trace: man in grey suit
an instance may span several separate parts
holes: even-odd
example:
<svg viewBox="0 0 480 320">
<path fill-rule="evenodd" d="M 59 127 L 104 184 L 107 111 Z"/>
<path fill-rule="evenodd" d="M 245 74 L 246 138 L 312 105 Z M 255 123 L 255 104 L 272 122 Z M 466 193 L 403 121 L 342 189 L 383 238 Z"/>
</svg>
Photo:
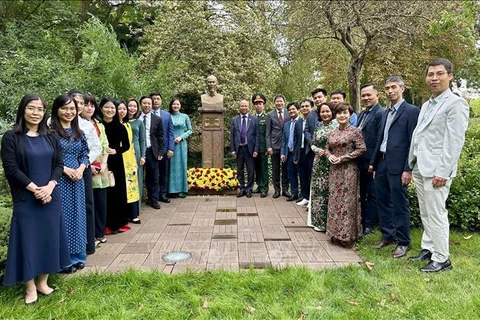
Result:
<svg viewBox="0 0 480 320">
<path fill-rule="evenodd" d="M 259 148 L 258 141 L 258 131 L 257 118 L 249 114 L 249 101 L 244 99 L 239 101 L 239 115 L 232 119 L 230 140 L 231 144 L 231 153 L 234 158 L 236 158 L 237 166 L 237 176 L 239 184 L 239 189 L 237 197 L 241 197 L 245 195 L 249 198 L 252 197 L 252 190 L 254 182 L 254 173 L 255 167 L 254 158 L 257 157 Z M 245 183 L 244 170 L 246 166 L 248 180 L 246 184 Z"/>
<path fill-rule="evenodd" d="M 278 198 L 281 194 L 287 198 L 291 196 L 288 190 L 289 186 L 287 169 L 286 164 L 280 162 L 281 149 L 283 141 L 283 125 L 289 118 L 288 113 L 284 107 L 285 105 L 285 97 L 281 94 L 277 94 L 274 98 L 275 109 L 268 113 L 266 121 L 266 137 L 267 153 L 271 156 L 272 170 L 272 179 L 274 187 L 274 191 L 273 198 Z M 280 180 L 281 181 L 282 191 L 280 188 Z"/>
<path fill-rule="evenodd" d="M 449 229 L 448 212 L 445 205 L 449 192 L 452 179 L 456 176 L 457 164 L 465 139 L 465 133 L 468 125 L 469 107 L 466 101 L 452 93 L 449 87 L 453 76 L 453 65 L 448 59 L 439 58 L 429 64 L 426 71 L 426 83 L 432 94 L 429 100 L 423 104 L 416 127 L 413 134 L 409 155 L 409 165 L 412 169 L 424 232 L 422 238 L 420 254 L 408 260 L 414 261 L 425 260 L 429 262 L 425 267 L 420 268 L 421 272 L 437 272 L 451 269 L 452 265 L 449 259 Z"/>
</svg>

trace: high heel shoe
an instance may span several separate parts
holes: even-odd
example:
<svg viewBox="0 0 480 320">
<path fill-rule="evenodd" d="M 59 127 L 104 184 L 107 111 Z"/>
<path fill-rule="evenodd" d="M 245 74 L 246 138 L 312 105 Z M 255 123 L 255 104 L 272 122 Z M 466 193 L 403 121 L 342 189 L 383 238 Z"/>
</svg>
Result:
<svg viewBox="0 0 480 320">
<path fill-rule="evenodd" d="M 48 293 L 40 291 L 37 287 L 37 293 L 41 294 L 43 296 L 48 296 L 55 292 L 55 289 L 53 288 L 51 289 L 53 290 Z"/>
</svg>

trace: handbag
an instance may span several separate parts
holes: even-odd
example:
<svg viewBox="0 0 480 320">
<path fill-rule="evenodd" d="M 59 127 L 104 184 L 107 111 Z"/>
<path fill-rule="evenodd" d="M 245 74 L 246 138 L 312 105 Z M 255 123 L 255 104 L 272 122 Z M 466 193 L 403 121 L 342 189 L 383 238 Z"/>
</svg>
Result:
<svg viewBox="0 0 480 320">
<path fill-rule="evenodd" d="M 112 171 L 108 171 L 109 185 L 109 187 L 114 187 L 115 185 L 115 179 L 114 175 Z"/>
</svg>

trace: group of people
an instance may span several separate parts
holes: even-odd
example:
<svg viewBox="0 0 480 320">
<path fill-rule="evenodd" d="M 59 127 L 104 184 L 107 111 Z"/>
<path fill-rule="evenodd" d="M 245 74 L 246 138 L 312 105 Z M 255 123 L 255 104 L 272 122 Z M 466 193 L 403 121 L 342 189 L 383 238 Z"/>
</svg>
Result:
<svg viewBox="0 0 480 320">
<path fill-rule="evenodd" d="M 159 201 L 170 202 L 168 195 L 184 197 L 188 191 L 187 178 L 187 139 L 192 132 L 189 116 L 180 112 L 181 104 L 179 98 L 174 98 L 169 105 L 169 112 L 161 110 L 162 96 L 157 91 L 138 100 L 131 98 L 126 101 L 104 97 L 98 105 L 93 95 L 73 89 L 59 96 L 52 102 L 50 119 L 47 115 L 47 104 L 39 94 L 26 94 L 19 103 L 14 128 L 5 133 L 2 139 L 1 154 L 5 175 L 9 183 L 14 204 L 11 224 L 4 284 L 11 285 L 21 281 L 26 283 L 25 303 L 30 304 L 37 301 L 38 294 L 49 295 L 55 290 L 47 285 L 48 275 L 55 272 L 71 273 L 84 268 L 88 254 L 93 254 L 97 245 L 107 242 L 105 235 L 129 231 L 128 223 L 140 224 L 139 214 L 141 202 L 145 169 L 148 204 L 156 209 L 160 209 Z"/>
<path fill-rule="evenodd" d="M 312 98 L 286 104 L 285 96 L 278 94 L 273 99 L 275 107 L 270 113 L 265 113 L 266 97 L 260 93 L 254 94 L 251 100 L 255 109 L 255 115 L 249 114 L 249 100 L 240 100 L 238 106 L 239 115 L 232 119 L 231 132 L 231 151 L 237 162 L 239 188 L 237 197 L 252 197 L 252 193 L 258 192 L 262 198 L 268 195 L 268 156 L 272 165 L 273 198 L 284 197 L 308 208 L 307 224 L 316 231 L 325 232 L 334 242 L 346 247 L 352 246 L 359 237 L 370 234 L 378 224 L 383 238 L 375 247 L 379 249 L 395 244 L 392 254 L 393 259 L 404 257 L 410 249 L 410 214 L 407 188 L 413 177 L 417 194 L 424 231 L 422 238 L 421 253 L 408 259 L 415 261 L 429 261 L 420 271 L 432 273 L 453 268 L 449 259 L 449 221 L 445 204 L 463 145 L 468 124 L 469 107 L 466 101 L 451 92 L 450 85 L 453 75 L 453 65 L 448 59 L 439 58 L 429 64 L 425 74 L 431 97 L 420 109 L 404 100 L 405 83 L 401 76 L 391 76 L 385 82 L 384 89 L 390 108 L 384 108 L 379 103 L 380 91 L 374 83 L 361 85 L 360 96 L 364 110 L 357 116 L 352 107 L 345 102 L 346 94 L 342 89 L 333 90 L 327 103 L 327 91 L 320 87 L 311 91 Z M 253 190 L 255 180 L 258 188 Z"/>
</svg>

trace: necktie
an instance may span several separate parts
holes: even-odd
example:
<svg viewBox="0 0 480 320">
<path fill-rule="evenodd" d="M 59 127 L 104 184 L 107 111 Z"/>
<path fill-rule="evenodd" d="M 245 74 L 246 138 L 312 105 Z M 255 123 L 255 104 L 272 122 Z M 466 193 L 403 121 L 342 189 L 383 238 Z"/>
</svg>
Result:
<svg viewBox="0 0 480 320">
<path fill-rule="evenodd" d="M 294 131 L 296 120 L 292 120 L 290 126 L 289 138 L 288 143 L 288 147 L 291 152 L 293 149 L 293 143 Z"/>
<path fill-rule="evenodd" d="M 363 114 L 363 116 L 359 126 L 362 129 L 363 128 L 370 111 L 369 110 L 367 111 Z"/>
<path fill-rule="evenodd" d="M 143 119 L 143 123 L 146 130 L 146 115 L 144 115 Z"/>
<path fill-rule="evenodd" d="M 242 116 L 241 130 L 240 133 L 240 140 L 241 144 L 246 144 L 246 125 L 246 116 Z"/>
<path fill-rule="evenodd" d="M 279 112 L 278 114 L 279 118 L 280 126 L 283 128 L 284 121 L 283 116 L 283 112 Z"/>
</svg>

